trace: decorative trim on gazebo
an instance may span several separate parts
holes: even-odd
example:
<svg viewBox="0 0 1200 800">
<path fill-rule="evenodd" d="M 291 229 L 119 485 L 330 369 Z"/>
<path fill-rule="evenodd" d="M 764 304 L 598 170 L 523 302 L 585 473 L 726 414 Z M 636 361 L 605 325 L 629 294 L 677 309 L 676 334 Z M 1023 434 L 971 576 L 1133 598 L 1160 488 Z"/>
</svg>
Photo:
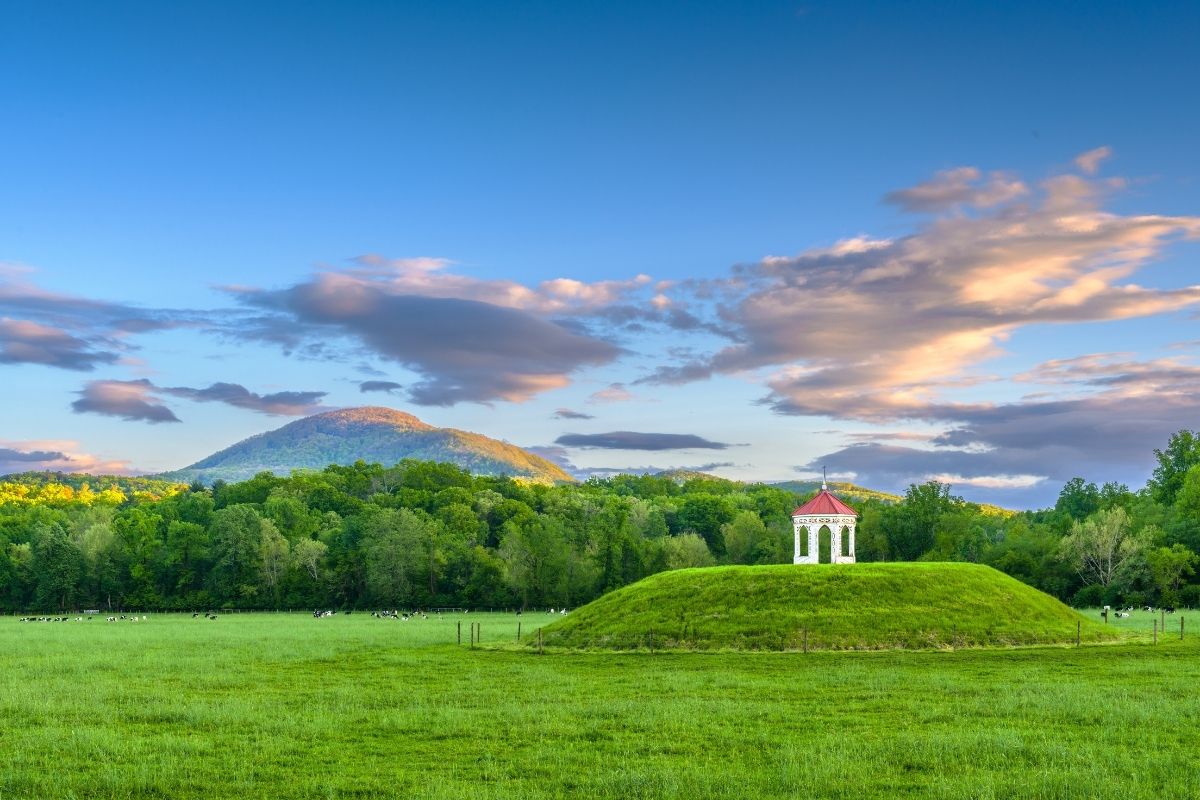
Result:
<svg viewBox="0 0 1200 800">
<path fill-rule="evenodd" d="M 855 532 L 857 512 L 828 491 L 827 484 L 823 481 L 821 490 L 815 497 L 795 509 L 792 515 L 794 531 L 794 564 L 819 563 L 819 530 L 827 525 L 831 533 L 830 552 L 830 563 L 855 563 Z M 848 531 L 848 555 L 842 555 L 843 528 Z M 807 554 L 802 550 L 801 530 L 806 532 Z"/>
</svg>

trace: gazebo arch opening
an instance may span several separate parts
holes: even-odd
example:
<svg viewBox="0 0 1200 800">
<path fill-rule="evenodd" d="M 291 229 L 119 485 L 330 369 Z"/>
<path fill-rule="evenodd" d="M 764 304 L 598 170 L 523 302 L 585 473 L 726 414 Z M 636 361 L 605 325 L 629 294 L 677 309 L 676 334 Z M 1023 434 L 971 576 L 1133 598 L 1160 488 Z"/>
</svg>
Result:
<svg viewBox="0 0 1200 800">
<path fill-rule="evenodd" d="M 818 563 L 827 564 L 834 563 L 833 533 L 829 525 L 822 525 L 818 532 Z"/>
</svg>

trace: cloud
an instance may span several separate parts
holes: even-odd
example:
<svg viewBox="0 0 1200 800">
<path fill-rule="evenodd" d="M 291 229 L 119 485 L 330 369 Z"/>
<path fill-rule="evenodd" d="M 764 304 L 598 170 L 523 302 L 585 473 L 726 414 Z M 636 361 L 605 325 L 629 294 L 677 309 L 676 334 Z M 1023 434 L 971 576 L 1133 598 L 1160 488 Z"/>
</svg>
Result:
<svg viewBox="0 0 1200 800">
<path fill-rule="evenodd" d="M 890 192 L 884 197 L 885 201 L 910 212 L 939 212 L 961 206 L 977 208 L 989 208 L 1009 201 L 1028 193 L 1028 188 L 1020 180 L 1001 172 L 993 172 L 984 180 L 978 168 L 967 166 L 937 172 L 930 180 L 905 189 Z"/>
<path fill-rule="evenodd" d="M 535 314 L 514 307 L 476 300 L 406 294 L 412 287 L 379 277 L 350 273 L 320 273 L 311 280 L 280 291 L 243 290 L 238 296 L 242 302 L 270 313 L 242 335 L 292 346 L 308 339 L 325 340 L 332 336 L 353 340 L 380 357 L 395 361 L 421 374 L 423 379 L 407 388 L 409 400 L 420 405 L 452 405 L 463 401 L 486 402 L 494 400 L 524 401 L 536 394 L 568 385 L 572 373 L 584 367 L 610 363 L 622 350 L 607 341 L 575 332 Z"/>
<path fill-rule="evenodd" d="M 1098 171 L 1100 163 L 1110 157 L 1112 153 L 1111 147 L 1103 146 L 1088 151 L 1077 156 L 1074 161 L 1077 167 L 1086 174 L 1093 175 Z"/>
<path fill-rule="evenodd" d="M 152 423 L 180 422 L 173 412 L 159 401 L 153 393 L 156 388 L 146 379 L 128 381 L 112 380 L 89 381 L 78 393 L 81 398 L 71 403 L 75 413 L 94 413 L 116 417 L 129 421 L 144 421 Z"/>
<path fill-rule="evenodd" d="M 0 364 L 37 364 L 71 370 L 90 371 L 98 364 L 111 364 L 119 358 L 115 353 L 96 350 L 92 344 L 63 330 L 28 320 L 17 320 L 0 317 Z"/>
<path fill-rule="evenodd" d="M 715 374 L 753 374 L 761 369 L 770 391 L 764 402 L 779 413 L 881 422 L 909 419 L 931 420 L 948 407 L 942 397 L 947 391 L 994 379 L 977 371 L 980 364 L 1003 353 L 1003 344 L 1018 331 L 1033 326 L 1129 319 L 1194 309 L 1200 302 L 1200 285 L 1160 289 L 1141 286 L 1129 279 L 1175 240 L 1200 237 L 1200 216 L 1118 215 L 1097 207 L 1108 186 L 1067 174 L 1044 180 L 1032 202 L 1006 205 L 969 216 L 953 213 L 937 218 L 908 236 L 883 240 L 861 236 L 791 257 L 772 257 L 736 269 L 731 278 L 704 287 L 715 299 L 721 322 L 733 332 L 733 342 L 711 355 L 661 367 L 642 383 L 681 383 Z"/>
<path fill-rule="evenodd" d="M 568 278 L 559 278 L 543 281 L 534 288 L 509 280 L 486 280 L 449 272 L 456 262 L 443 258 L 411 258 L 391 259 L 372 253 L 352 260 L 356 267 L 338 273 L 359 282 L 384 287 L 389 294 L 412 295 L 433 298 L 471 300 L 546 315 L 558 315 L 592 312 L 625 302 L 654 282 L 648 275 L 639 275 L 627 280 L 607 280 L 590 283 Z"/>
<path fill-rule="evenodd" d="M 359 387 L 361 393 L 372 392 L 379 392 L 392 393 L 403 388 L 402 384 L 390 381 L 380 380 L 371 380 L 360 383 Z"/>
<path fill-rule="evenodd" d="M 942 483 L 958 486 L 967 486 L 991 489 L 1022 489 L 1032 487 L 1045 480 L 1045 476 L 1027 475 L 986 475 L 970 477 L 951 474 L 930 475 L 927 480 L 932 480 Z"/>
<path fill-rule="evenodd" d="M 596 391 L 589 395 L 588 402 L 593 403 L 613 403 L 630 401 L 636 398 L 634 394 L 626 389 L 624 383 L 613 383 L 604 389 Z"/>
<path fill-rule="evenodd" d="M 235 407 L 271 415 L 298 416 L 314 413 L 322 409 L 318 401 L 325 396 L 325 392 L 286 391 L 262 395 L 251 392 L 238 383 L 217 382 L 205 388 L 157 386 L 145 378 L 131 381 L 113 380 L 89 381 L 79 393 L 81 397 L 71 404 L 76 413 L 98 413 L 131 421 L 164 422 L 181 422 L 174 412 L 162 403 L 161 394 L 200 402 L 218 402 Z"/>
<path fill-rule="evenodd" d="M 240 384 L 219 382 L 202 389 L 186 387 L 162 387 L 157 390 L 163 393 L 199 402 L 217 402 L 270 415 L 299 416 L 311 414 L 321 410 L 320 400 L 328 393 L 316 391 L 285 391 L 262 395 L 251 392 Z"/>
<path fill-rule="evenodd" d="M 736 466 L 733 462 L 711 462 L 695 465 L 665 466 L 588 467 L 577 466 L 570 460 L 568 449 L 559 445 L 525 447 L 527 451 L 553 462 L 578 479 L 583 480 L 593 477 L 609 477 L 620 474 L 644 475 L 676 470 L 694 472 L 707 472 L 717 469 Z"/>
<path fill-rule="evenodd" d="M 889 444 L 886 434 L 875 441 L 852 445 L 812 460 L 809 469 L 826 462 L 833 468 L 857 471 L 869 486 L 900 491 L 910 483 L 934 478 L 1003 495 L 1020 506 L 1049 505 L 1065 481 L 1085 473 L 1090 480 L 1128 482 L 1130 474 L 1148 476 L 1155 463 L 1152 449 L 1164 446 L 1172 434 L 1200 417 L 1200 369 L 1170 358 L 1142 362 L 1129 360 L 1122 354 L 1094 354 L 1045 362 L 1020 376 L 1022 380 L 1067 385 L 1075 389 L 1075 396 L 1042 398 L 1002 404 L 946 404 L 929 406 L 924 412 L 930 421 L 948 421 L 952 426 L 920 447 Z"/>
<path fill-rule="evenodd" d="M 129 464 L 125 461 L 106 460 L 80 451 L 78 442 L 65 440 L 43 440 L 39 441 L 0 441 L 0 475 L 31 471 L 70 472 L 87 472 L 95 474 L 130 474 Z"/>
<path fill-rule="evenodd" d="M 690 434 L 646 433 L 624 431 L 595 434 L 564 434 L 555 440 L 556 444 L 570 447 L 657 451 L 680 449 L 726 449 L 731 445 L 711 441 L 699 436 Z"/>
<path fill-rule="evenodd" d="M 206 314 L 181 310 L 147 309 L 129 305 L 89 299 L 43 289 L 31 281 L 33 270 L 9 264 L 0 264 L 0 364 L 28 363 L 76 371 L 91 371 L 98 365 L 115 363 L 135 347 L 127 341 L 131 335 L 187 325 L 197 325 Z"/>
<path fill-rule="evenodd" d="M 1015 453 L 975 452 L 952 448 L 924 449 L 898 445 L 866 443 L 853 445 L 821 456 L 798 468 L 806 473 L 824 466 L 838 473 L 853 472 L 859 481 L 874 488 L 902 492 L 909 484 L 937 480 L 959 486 L 964 485 L 979 488 L 1029 488 L 1047 479 L 1045 475 L 1031 475 L 1026 471 L 1030 466 L 1039 467 L 1036 463 L 1031 464 Z"/>
<path fill-rule="evenodd" d="M 704 464 L 667 466 L 634 466 L 612 467 L 595 467 L 575 468 L 574 474 L 576 478 L 584 479 L 592 477 L 602 478 L 625 474 L 632 475 L 653 475 L 666 472 L 689 472 L 706 473 L 718 469 L 736 466 L 733 462 L 709 462 Z"/>
<path fill-rule="evenodd" d="M 557 419 L 584 420 L 593 419 L 595 416 L 585 413 L 576 411 L 566 408 L 557 408 L 553 417 Z"/>
<path fill-rule="evenodd" d="M 1032 369 L 1014 376 L 1015 381 L 1052 385 L 1076 385 L 1119 388 L 1138 394 L 1170 392 L 1191 392 L 1200 389 L 1200 366 L 1189 364 L 1184 357 L 1161 358 L 1145 361 L 1134 360 L 1130 353 L 1096 353 L 1044 362 Z"/>
<path fill-rule="evenodd" d="M 25 452 L 16 450 L 12 448 L 0 446 L 0 463 L 26 463 L 69 460 L 62 451 L 31 451 Z"/>
</svg>

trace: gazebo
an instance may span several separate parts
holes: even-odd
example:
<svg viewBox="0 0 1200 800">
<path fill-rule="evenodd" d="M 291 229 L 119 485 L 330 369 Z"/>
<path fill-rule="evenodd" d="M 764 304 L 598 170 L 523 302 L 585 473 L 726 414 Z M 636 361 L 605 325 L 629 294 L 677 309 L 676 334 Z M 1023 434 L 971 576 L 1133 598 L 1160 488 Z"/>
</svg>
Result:
<svg viewBox="0 0 1200 800">
<path fill-rule="evenodd" d="M 855 563 L 855 531 L 857 512 L 828 491 L 827 483 L 823 480 L 821 490 L 816 496 L 794 510 L 792 514 L 794 530 L 794 564 L 819 564 L 819 533 L 822 527 L 828 527 L 830 531 L 830 563 Z M 842 554 L 842 536 L 844 528 L 848 530 L 848 544 L 847 555 Z M 806 540 L 801 539 L 801 530 L 807 533 Z M 802 547 L 802 541 L 807 542 L 806 552 Z"/>
</svg>

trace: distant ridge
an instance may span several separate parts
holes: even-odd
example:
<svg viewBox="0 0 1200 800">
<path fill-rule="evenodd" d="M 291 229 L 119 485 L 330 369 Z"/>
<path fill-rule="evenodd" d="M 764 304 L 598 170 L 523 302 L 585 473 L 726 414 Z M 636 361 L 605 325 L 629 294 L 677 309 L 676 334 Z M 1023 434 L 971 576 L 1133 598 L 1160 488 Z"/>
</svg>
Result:
<svg viewBox="0 0 1200 800">
<path fill-rule="evenodd" d="M 828 485 L 831 491 L 840 497 L 861 501 L 868 500 L 878 500 L 888 503 L 897 503 L 903 498 L 898 495 L 874 490 L 852 483 L 829 481 Z M 746 482 L 732 480 L 701 471 L 682 469 L 670 469 L 654 473 L 655 477 L 666 478 L 681 484 L 694 480 L 709 480 L 744 485 Z M 815 493 L 823 486 L 821 481 L 811 481 L 789 480 L 791 481 L 770 482 L 751 481 L 748 483 L 759 483 L 794 493 L 801 496 Z"/>
<path fill-rule="evenodd" d="M 841 498 L 860 501 L 871 500 L 878 500 L 888 503 L 896 503 L 903 499 L 900 495 L 874 490 L 848 482 L 828 481 L 828 486 L 831 492 Z M 799 495 L 815 494 L 821 487 L 823 483 L 819 480 L 805 481 L 800 479 L 780 482 L 772 482 L 767 485 L 794 492 Z"/>
<path fill-rule="evenodd" d="M 543 482 L 572 482 L 576 480 L 556 465 L 516 446 L 475 433 L 433 426 L 410 414 L 385 407 L 372 406 L 331 411 L 296 420 L 280 428 L 250 437 L 184 468 L 158 476 L 165 479 L 189 482 L 197 480 L 210 485 L 214 480 L 241 481 L 265 471 L 286 475 L 297 469 L 320 470 L 331 464 L 349 465 L 359 460 L 390 466 L 404 459 L 449 462 L 476 474 L 521 477 Z"/>
</svg>

